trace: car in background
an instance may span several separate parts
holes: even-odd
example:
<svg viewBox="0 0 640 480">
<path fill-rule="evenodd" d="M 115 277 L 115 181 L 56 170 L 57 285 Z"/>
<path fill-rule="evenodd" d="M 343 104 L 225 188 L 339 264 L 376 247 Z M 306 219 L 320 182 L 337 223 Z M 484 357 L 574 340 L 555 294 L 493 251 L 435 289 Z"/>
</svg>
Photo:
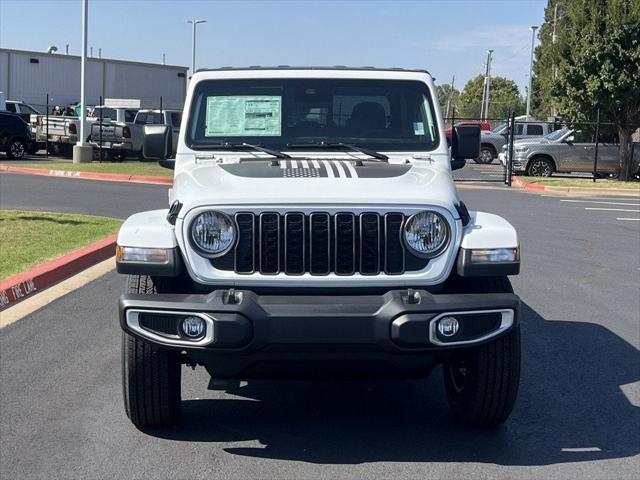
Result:
<svg viewBox="0 0 640 480">
<path fill-rule="evenodd" d="M 30 125 L 26 122 L 16 113 L 4 112 L 0 112 L 0 151 L 4 151 L 11 159 L 22 159 L 31 147 L 31 130 Z"/>
<path fill-rule="evenodd" d="M 490 131 L 481 131 L 481 149 L 480 156 L 475 163 L 484 164 L 491 164 L 502 150 L 503 146 L 507 144 L 508 126 L 507 122 L 503 122 Z M 554 123 L 550 122 L 542 122 L 531 120 L 526 121 L 526 117 L 516 117 L 514 139 L 540 138 L 554 131 L 556 127 Z"/>
<path fill-rule="evenodd" d="M 455 126 L 474 125 L 479 125 L 482 131 L 490 131 L 491 129 L 490 125 L 487 121 L 473 120 L 469 120 L 465 121 L 456 122 Z M 451 145 L 452 135 L 452 127 L 445 128 L 445 136 L 449 145 Z"/>
<path fill-rule="evenodd" d="M 36 108 L 22 101 L 14 100 L 5 100 L 5 107 L 6 111 L 17 114 L 26 122 L 30 124 L 31 134 L 31 138 L 35 140 L 37 128 L 36 124 L 37 120 L 37 116 L 41 114 Z M 33 141 L 30 145 L 28 153 L 32 154 L 41 148 L 44 148 L 44 144 L 40 145 Z"/>
<path fill-rule="evenodd" d="M 596 143 L 594 133 L 586 130 L 564 127 L 540 139 L 520 140 L 514 142 L 514 147 L 512 167 L 514 173 L 540 177 L 548 177 L 555 173 L 593 173 Z M 606 134 L 601 133 L 598 151 L 597 171 L 598 175 L 611 178 L 618 176 L 619 154 L 619 146 L 616 133 Z M 640 149 L 634 149 L 632 171 L 637 173 L 640 163 Z M 506 159 L 506 151 L 500 156 Z"/>
<path fill-rule="evenodd" d="M 134 156 L 142 160 L 142 149 L 144 137 L 144 125 L 167 125 L 171 127 L 173 151 L 174 155 L 178 142 L 178 135 L 183 113 L 179 110 L 165 109 L 161 110 L 146 109 L 139 110 L 131 122 L 96 122 L 91 125 L 90 143 L 96 148 L 108 151 L 109 158 L 120 161 L 128 156 Z"/>
</svg>

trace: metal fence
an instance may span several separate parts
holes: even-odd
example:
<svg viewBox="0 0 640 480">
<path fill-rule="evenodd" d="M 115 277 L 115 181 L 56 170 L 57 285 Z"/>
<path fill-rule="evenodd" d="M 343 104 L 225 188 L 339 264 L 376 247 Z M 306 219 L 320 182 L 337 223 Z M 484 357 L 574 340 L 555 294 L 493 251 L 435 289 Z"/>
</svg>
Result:
<svg viewBox="0 0 640 480">
<path fill-rule="evenodd" d="M 468 159 L 464 168 L 453 172 L 455 181 L 492 182 L 501 182 L 510 186 L 513 175 L 542 176 L 562 176 L 590 178 L 594 181 L 603 178 L 615 178 L 619 176 L 621 163 L 620 158 L 621 154 L 617 127 L 614 123 L 601 122 L 598 114 L 594 121 L 573 121 L 557 118 L 544 121 L 531 120 L 511 114 L 509 118 L 484 119 L 464 117 L 445 118 L 447 138 L 450 143 L 451 125 L 479 124 L 481 128 L 481 153 L 477 159 Z M 640 178 L 640 147 L 637 142 L 629 145 L 632 160 L 628 177 Z"/>
<path fill-rule="evenodd" d="M 448 142 L 451 142 L 452 125 L 462 125 L 475 124 L 480 125 L 482 134 L 480 156 L 475 159 L 468 159 L 465 167 L 453 172 L 454 180 L 461 182 L 478 182 L 509 183 L 509 176 L 506 162 L 501 162 L 498 157 L 507 141 L 507 133 L 509 126 L 509 118 L 495 118 L 483 119 L 468 117 L 454 117 L 444 118 L 446 128 L 445 132 Z"/>
</svg>

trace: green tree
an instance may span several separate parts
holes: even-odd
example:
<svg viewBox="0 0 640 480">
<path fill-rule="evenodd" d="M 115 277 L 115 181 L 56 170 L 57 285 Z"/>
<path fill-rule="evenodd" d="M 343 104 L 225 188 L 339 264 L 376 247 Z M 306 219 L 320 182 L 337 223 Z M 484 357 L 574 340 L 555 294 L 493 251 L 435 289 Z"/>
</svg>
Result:
<svg viewBox="0 0 640 480">
<path fill-rule="evenodd" d="M 436 87 L 437 95 L 440 106 L 442 113 L 445 117 L 447 114 L 447 106 L 449 106 L 449 115 L 451 115 L 455 107 L 456 109 L 456 103 L 460 94 L 459 90 L 452 88 L 450 84 L 444 84 L 442 85 L 437 85 Z"/>
<path fill-rule="evenodd" d="M 547 6 L 545 10 L 544 21 L 539 30 L 538 37 L 540 41 L 534 52 L 532 87 L 533 94 L 531 99 L 532 113 L 535 118 L 542 119 L 557 115 L 557 101 L 553 96 L 554 81 L 557 75 L 557 66 L 561 60 L 558 56 L 560 48 L 555 48 L 559 32 L 563 31 L 565 9 L 562 0 L 548 0 Z"/>
<path fill-rule="evenodd" d="M 520 95 L 517 85 L 514 81 L 500 76 L 491 77 L 489 100 L 489 107 L 488 118 L 493 119 L 505 119 L 508 115 L 510 111 L 515 111 L 517 115 L 524 110 L 523 105 L 523 100 Z M 467 82 L 458 99 L 457 105 L 456 116 L 467 118 L 480 118 L 483 91 L 484 75 L 479 75 Z"/>
<path fill-rule="evenodd" d="M 620 178 L 626 180 L 632 175 L 631 146 L 631 137 L 634 131 L 640 127 L 640 0 L 558 0 L 558 18 L 556 43 L 550 43 L 553 53 L 547 54 L 541 46 L 536 59 L 541 62 L 540 71 L 544 68 L 545 57 L 551 58 L 557 66 L 557 71 L 552 80 L 551 97 L 557 104 L 559 113 L 574 121 L 593 121 L 599 107 L 602 121 L 611 121 L 616 124 L 620 147 Z M 539 86 L 543 83 L 540 77 Z"/>
</svg>

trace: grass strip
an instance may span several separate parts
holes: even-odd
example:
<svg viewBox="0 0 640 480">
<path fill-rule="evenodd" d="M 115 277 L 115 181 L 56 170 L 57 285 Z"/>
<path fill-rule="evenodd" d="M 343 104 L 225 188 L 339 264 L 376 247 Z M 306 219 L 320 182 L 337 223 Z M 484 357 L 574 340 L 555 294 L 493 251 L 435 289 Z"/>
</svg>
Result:
<svg viewBox="0 0 640 480">
<path fill-rule="evenodd" d="M 640 182 L 634 181 L 628 182 L 624 182 L 616 180 L 606 179 L 598 179 L 594 183 L 592 179 L 582 178 L 570 179 L 572 178 L 551 178 L 529 177 L 518 177 L 524 181 L 530 183 L 554 187 L 567 187 L 609 189 L 627 189 L 640 191 Z"/>
<path fill-rule="evenodd" d="M 0 210 L 0 279 L 6 278 L 37 265 L 54 259 L 72 251 L 90 244 L 117 232 L 122 221 L 118 219 L 96 216 L 47 212 Z"/>
</svg>

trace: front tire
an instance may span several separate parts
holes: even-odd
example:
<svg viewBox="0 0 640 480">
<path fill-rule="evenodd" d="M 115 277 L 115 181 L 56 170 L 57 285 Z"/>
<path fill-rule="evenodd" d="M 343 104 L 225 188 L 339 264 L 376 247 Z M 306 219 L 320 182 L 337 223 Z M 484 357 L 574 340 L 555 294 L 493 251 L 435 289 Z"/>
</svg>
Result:
<svg viewBox="0 0 640 480">
<path fill-rule="evenodd" d="M 179 417 L 181 404 L 181 367 L 179 352 L 157 346 L 123 332 L 122 339 L 122 381 L 124 404 L 127 416 L 136 427 L 141 428 L 175 424 Z M 152 278 L 148 276 L 138 275 L 130 275 L 127 281 L 127 293 L 152 294 L 157 293 L 157 289 Z"/>
<path fill-rule="evenodd" d="M 462 351 L 443 365 L 444 382 L 448 403 L 454 420 L 466 426 L 494 427 L 503 423 L 509 416 L 516 400 L 520 377 L 520 365 L 521 347 L 519 326 L 515 329 L 493 341 L 475 348 Z M 507 277 L 482 277 L 476 278 L 464 279 L 467 293 L 513 293 L 512 287 Z"/>
<path fill-rule="evenodd" d="M 481 145 L 480 156 L 475 161 L 479 164 L 491 164 L 496 156 L 494 150 L 491 146 L 483 144 Z"/>
<path fill-rule="evenodd" d="M 13 159 L 18 160 L 23 158 L 27 152 L 27 148 L 25 142 L 20 139 L 13 139 L 10 143 L 7 149 L 7 153 L 9 157 Z"/>
<path fill-rule="evenodd" d="M 541 157 L 533 157 L 529 162 L 527 168 L 527 175 L 535 177 L 550 177 L 554 170 L 553 164 L 547 158 Z"/>
</svg>

